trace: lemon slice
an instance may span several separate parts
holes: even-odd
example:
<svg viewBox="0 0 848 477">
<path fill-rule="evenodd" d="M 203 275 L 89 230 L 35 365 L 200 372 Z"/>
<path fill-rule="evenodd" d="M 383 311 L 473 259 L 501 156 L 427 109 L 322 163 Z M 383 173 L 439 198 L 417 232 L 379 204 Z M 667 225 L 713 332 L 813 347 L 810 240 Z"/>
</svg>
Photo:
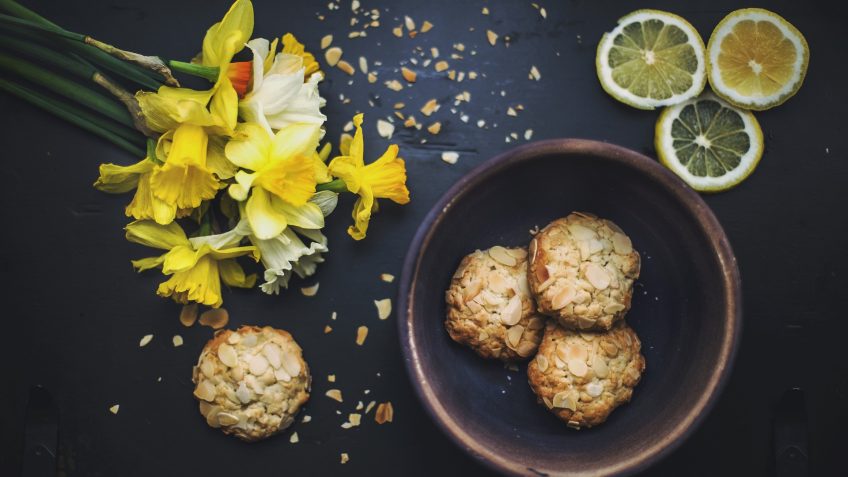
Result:
<svg viewBox="0 0 848 477">
<path fill-rule="evenodd" d="M 693 26 L 681 17 L 667 12 L 646 9 L 634 11 L 620 19 L 617 27 L 603 36 L 597 48 L 596 62 L 597 74 L 604 90 L 619 101 L 640 109 L 648 109 L 675 104 L 697 96 L 704 88 L 706 81 L 705 50 L 703 41 Z"/>
<path fill-rule="evenodd" d="M 756 167 L 762 155 L 764 145 L 762 132 L 756 119 L 751 112 L 735 108 L 709 92 L 700 97 L 666 108 L 661 114 L 656 124 L 655 145 L 661 163 L 673 171 L 697 191 L 716 192 L 730 189 L 748 177 Z"/>
<path fill-rule="evenodd" d="M 709 66 L 709 80 L 714 92 L 737 107 L 756 110 L 765 110 L 783 103 L 797 92 L 805 78 L 809 57 L 809 48 L 803 35 L 785 19 L 770 11 L 757 8 L 748 8 L 732 12 L 719 23 L 711 35 L 708 48 Z"/>
</svg>

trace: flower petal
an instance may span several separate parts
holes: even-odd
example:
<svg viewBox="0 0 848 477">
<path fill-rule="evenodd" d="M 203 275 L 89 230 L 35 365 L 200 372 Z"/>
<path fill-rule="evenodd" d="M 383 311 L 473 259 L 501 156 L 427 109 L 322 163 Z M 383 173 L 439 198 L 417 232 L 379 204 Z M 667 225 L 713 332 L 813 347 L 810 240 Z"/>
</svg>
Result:
<svg viewBox="0 0 848 477">
<path fill-rule="evenodd" d="M 250 174 L 240 170 L 236 173 L 235 177 L 236 183 L 229 186 L 228 190 L 229 194 L 234 200 L 241 201 L 246 200 L 249 192 L 257 174 Z"/>
<path fill-rule="evenodd" d="M 318 191 L 310 198 L 309 202 L 318 206 L 325 217 L 330 215 L 336 208 L 338 201 L 338 195 L 340 194 L 330 191 Z"/>
<path fill-rule="evenodd" d="M 183 245 L 172 248 L 169 252 L 165 254 L 165 259 L 163 265 L 163 273 L 167 275 L 177 272 L 186 270 L 196 265 L 199 260 L 211 251 L 210 247 L 203 248 L 196 250 L 189 245 Z"/>
<path fill-rule="evenodd" d="M 278 199 L 276 197 L 272 198 L 275 209 L 279 210 L 284 216 L 288 225 L 300 227 L 307 229 L 319 229 L 324 227 L 324 215 L 320 207 L 314 203 L 308 202 L 300 206 L 294 206 Z"/>
<path fill-rule="evenodd" d="M 165 202 L 155 197 L 152 193 L 150 186 L 150 179 L 153 173 L 145 173 L 140 176 L 137 189 L 132 201 L 127 206 L 125 210 L 125 214 L 138 220 L 147 219 L 154 219 L 158 224 L 165 225 L 170 224 L 176 218 L 176 207 Z"/>
<path fill-rule="evenodd" d="M 160 284 L 157 290 L 157 294 L 164 297 L 170 297 L 178 303 L 185 304 L 189 302 L 195 302 L 216 308 L 223 304 L 218 266 L 218 262 L 211 257 L 203 256 L 194 267 L 173 274 L 169 280 Z"/>
<path fill-rule="evenodd" d="M 232 130 L 236 127 L 238 114 L 238 94 L 231 81 L 226 75 L 224 71 L 219 77 L 216 87 L 215 93 L 212 97 L 210 104 L 210 113 L 220 119 L 223 125 Z"/>
<path fill-rule="evenodd" d="M 278 235 L 286 228 L 287 224 L 285 215 L 272 206 L 271 194 L 261 188 L 254 188 L 251 195 L 246 204 L 245 211 L 248 221 L 254 234 L 261 239 L 269 239 Z"/>
<path fill-rule="evenodd" d="M 202 59 L 202 64 L 208 66 L 219 66 L 230 61 L 233 55 L 239 51 L 252 35 L 254 23 L 254 15 L 252 3 L 248 0 L 236 0 L 222 20 L 209 28 L 203 40 Z"/>
<path fill-rule="evenodd" d="M 209 137 L 207 152 L 207 165 L 210 170 L 214 174 L 221 180 L 231 179 L 239 168 L 227 158 L 225 154 L 225 138 L 218 136 Z"/>
<path fill-rule="evenodd" d="M 260 89 L 262 85 L 264 74 L 264 62 L 269 53 L 270 43 L 267 39 L 261 38 L 256 38 L 247 42 L 246 46 L 251 50 L 253 58 L 252 63 L 252 86 L 251 91 Z"/>
<path fill-rule="evenodd" d="M 155 248 L 169 250 L 177 246 L 188 245 L 189 243 L 184 231 L 178 224 L 173 222 L 167 225 L 161 225 L 149 220 L 140 220 L 130 223 L 125 227 L 126 233 L 126 238 L 128 241 Z"/>
<path fill-rule="evenodd" d="M 256 281 L 256 274 L 252 274 L 247 277 L 243 269 L 236 260 L 224 260 L 219 262 L 220 275 L 223 282 L 228 286 L 242 288 L 250 288 L 254 286 Z"/>
<path fill-rule="evenodd" d="M 364 169 L 364 179 L 369 185 L 375 198 L 387 198 L 399 204 L 405 204 L 410 201 L 409 192 L 406 186 L 406 181 L 407 177 L 404 160 L 397 157 L 398 149 L 397 145 L 392 144 L 378 160 L 368 165 Z"/>
<path fill-rule="evenodd" d="M 271 150 L 272 138 L 266 130 L 261 125 L 254 123 L 244 123 L 237 127 L 235 136 L 226 144 L 225 149 L 226 157 L 234 164 L 242 168 L 256 171 L 262 168 L 269 160 Z"/>
<path fill-rule="evenodd" d="M 354 225 L 349 227 L 347 231 L 350 236 L 356 240 L 361 240 L 365 238 L 369 223 L 373 207 L 375 203 L 369 187 L 363 187 L 360 191 L 360 198 L 356 201 L 352 215 L 354 221 Z"/>
<path fill-rule="evenodd" d="M 256 184 L 296 207 L 303 204 L 315 193 L 316 185 L 314 165 L 311 157 L 296 156 L 291 158 L 273 162 L 257 174 Z"/>
<path fill-rule="evenodd" d="M 109 163 L 99 165 L 99 176 L 97 180 L 94 184 L 94 187 L 102 191 L 110 193 L 124 193 L 136 188 L 141 175 L 150 172 L 154 166 L 153 162 L 145 158 L 138 162 L 128 166 L 122 166 Z"/>
<path fill-rule="evenodd" d="M 271 156 L 273 160 L 282 160 L 297 157 L 311 157 L 312 153 L 317 149 L 321 136 L 321 129 L 319 124 L 293 124 L 278 131 L 272 140 L 272 145 Z"/>
<path fill-rule="evenodd" d="M 140 272 L 158 267 L 164 262 L 166 253 L 157 257 L 150 257 L 131 261 L 133 267 L 137 269 L 139 273 Z"/>
</svg>

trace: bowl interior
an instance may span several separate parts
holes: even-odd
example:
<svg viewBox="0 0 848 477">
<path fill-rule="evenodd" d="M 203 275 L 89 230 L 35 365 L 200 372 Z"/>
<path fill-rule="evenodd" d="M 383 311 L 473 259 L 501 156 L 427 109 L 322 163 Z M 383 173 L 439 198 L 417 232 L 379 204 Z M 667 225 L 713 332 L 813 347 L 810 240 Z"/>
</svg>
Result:
<svg viewBox="0 0 848 477">
<path fill-rule="evenodd" d="M 518 474 L 550 473 L 619 472 L 644 467 L 686 434 L 711 401 L 732 356 L 738 323 L 735 283 L 735 262 L 720 228 L 701 200 L 649 158 L 618 148 L 588 141 L 562 142 L 527 147 L 499 158 L 450 191 L 455 194 L 441 212 L 429 216 L 419 235 L 417 259 L 411 254 L 407 264 L 409 283 L 401 287 L 409 310 L 400 327 L 413 380 L 426 406 L 450 436 L 469 451 L 497 469 Z M 526 365 L 512 372 L 498 362 L 483 360 L 450 339 L 443 326 L 446 310 L 443 292 L 463 255 L 495 245 L 524 246 L 531 240 L 529 230 L 574 211 L 588 211 L 616 222 L 630 237 L 642 258 L 641 275 L 634 288 L 633 306 L 626 319 L 640 336 L 648 367 L 630 403 L 618 408 L 604 425 L 575 432 L 538 404 L 526 381 Z"/>
</svg>

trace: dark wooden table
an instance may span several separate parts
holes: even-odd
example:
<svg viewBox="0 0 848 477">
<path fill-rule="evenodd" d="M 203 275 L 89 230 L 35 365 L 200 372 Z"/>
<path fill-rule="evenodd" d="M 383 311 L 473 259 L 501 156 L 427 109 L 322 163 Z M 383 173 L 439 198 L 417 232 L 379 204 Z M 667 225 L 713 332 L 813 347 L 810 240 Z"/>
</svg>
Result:
<svg viewBox="0 0 848 477">
<path fill-rule="evenodd" d="M 572 137 L 601 139 L 653 155 L 654 112 L 637 111 L 608 98 L 596 81 L 594 62 L 597 41 L 622 15 L 642 6 L 670 10 L 690 20 L 706 39 L 717 22 L 731 10 L 751 5 L 727 0 L 630 2 L 541 1 L 547 20 L 527 1 L 361 1 L 364 9 L 380 8 L 382 26 L 363 38 L 349 39 L 350 0 L 329 12 L 326 2 L 258 1 L 255 36 L 272 37 L 291 30 L 319 55 L 319 39 L 331 32 L 353 65 L 363 55 L 381 78 L 375 85 L 332 68 L 321 90 L 327 99 L 328 135 L 334 142 L 355 111 L 367 113 L 367 155 L 373 159 L 387 144 L 376 132 L 376 120 L 391 115 L 393 103 L 404 102 L 420 121 L 417 109 L 431 97 L 446 103 L 466 89 L 472 97 L 452 114 L 448 104 L 430 118 L 444 124 L 438 137 L 397 127 L 395 138 L 408 165 L 412 203 L 404 208 L 385 204 L 362 243 L 346 236 L 351 200 L 344 200 L 326 228 L 332 253 L 314 277 L 275 298 L 255 290 L 224 293 L 232 325 L 257 324 L 288 328 L 302 345 L 314 374 L 313 397 L 305 411 L 313 421 L 295 426 L 301 442 L 289 444 L 289 434 L 248 446 L 206 427 L 191 396 L 190 370 L 211 331 L 206 327 L 183 328 L 176 319 L 180 308 L 153 295 L 160 273 L 135 274 L 128 261 L 151 253 L 123 239 L 125 196 L 108 196 L 91 188 L 100 162 L 130 163 L 132 157 L 6 95 L 0 96 L 4 172 L 2 254 L 5 327 L 0 346 L 4 383 L 0 398 L 0 475 L 17 475 L 20 470 L 25 405 L 29 386 L 40 382 L 53 392 L 60 409 L 61 466 L 71 476 L 232 475 L 480 475 L 489 472 L 451 444 L 430 421 L 412 391 L 401 358 L 394 318 L 378 322 L 372 300 L 396 295 L 395 285 L 380 282 L 379 273 L 400 274 L 401 260 L 418 223 L 439 195 L 475 165 L 523 140 L 524 130 L 533 129 L 533 139 Z M 745 321 L 741 348 L 733 374 L 717 406 L 696 433 L 671 456 L 644 475 L 767 475 L 772 471 L 771 422 L 783 391 L 798 386 L 805 390 L 812 475 L 844 475 L 845 427 L 848 421 L 848 361 L 842 356 L 848 328 L 842 305 L 848 288 L 847 215 L 848 182 L 845 11 L 837 2 L 758 2 L 784 16 L 804 33 L 812 50 L 809 72 L 801 92 L 781 107 L 757 115 L 766 136 L 766 151 L 758 170 L 736 190 L 706 198 L 730 236 L 744 279 Z M 228 8 L 228 1 L 109 0 L 53 2 L 30 0 L 25 3 L 64 26 L 134 50 L 186 59 L 198 52 L 203 33 Z M 427 68 L 414 87 L 395 93 L 382 85 L 418 48 L 436 47 L 457 70 L 479 72 L 476 81 L 453 82 Z M 369 416 L 359 428 L 345 431 L 339 427 L 358 400 L 393 401 L 395 422 L 378 427 Z M 390 31 L 406 16 L 435 24 L 433 30 L 414 39 L 396 39 Z M 371 330 L 364 347 L 354 345 L 355 329 L 365 323 Z M 302 297 L 297 288 L 320 281 L 318 297 Z M 323 395 L 331 387 L 341 388 L 346 399 L 342 406 Z M 459 163 L 450 166 L 439 159 L 443 150 L 460 151 Z M 455 42 L 466 46 L 462 61 L 449 59 Z M 487 28 L 502 35 L 496 48 L 486 43 Z M 138 340 L 148 332 L 156 335 L 150 346 L 138 348 Z M 339 312 L 331 334 L 323 334 L 333 311 Z M 506 116 L 507 107 L 524 105 L 517 118 Z M 174 349 L 170 337 L 182 334 L 186 345 Z M 527 79 L 533 64 L 541 72 L 540 82 Z M 507 144 L 504 139 L 513 131 L 523 139 Z M 350 463 L 339 464 L 341 452 L 350 454 Z M 117 416 L 107 409 L 119 402 Z"/>
</svg>

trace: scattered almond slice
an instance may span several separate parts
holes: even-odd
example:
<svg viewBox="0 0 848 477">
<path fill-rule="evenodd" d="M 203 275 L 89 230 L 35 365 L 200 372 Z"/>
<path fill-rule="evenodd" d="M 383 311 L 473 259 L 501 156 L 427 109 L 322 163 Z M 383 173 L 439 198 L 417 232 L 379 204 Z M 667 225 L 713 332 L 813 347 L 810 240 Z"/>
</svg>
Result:
<svg viewBox="0 0 848 477">
<path fill-rule="evenodd" d="M 481 13 L 484 15 L 489 15 L 489 9 L 487 7 L 483 7 Z"/>
<path fill-rule="evenodd" d="M 436 99 L 431 99 L 425 103 L 420 110 L 422 114 L 429 117 L 432 113 L 438 110 L 440 106 Z"/>
<path fill-rule="evenodd" d="M 410 69 L 402 66 L 401 71 L 402 75 L 406 81 L 412 83 L 416 82 L 417 78 L 417 73 Z"/>
<path fill-rule="evenodd" d="M 342 56 L 343 52 L 341 48 L 337 47 L 333 47 L 325 50 L 325 59 L 328 65 L 332 67 L 336 66 L 339 62 Z"/>
<path fill-rule="evenodd" d="M 348 453 L 341 453 L 340 456 L 340 463 L 343 464 L 347 463 L 350 459 Z"/>
<path fill-rule="evenodd" d="M 517 115 L 517 113 L 515 109 L 511 107 L 509 107 L 507 111 L 507 115 L 509 116 L 516 117 Z"/>
<path fill-rule="evenodd" d="M 430 22 L 425 20 L 422 24 L 420 30 L 421 33 L 425 33 L 429 31 L 433 28 L 434 25 Z"/>
<path fill-rule="evenodd" d="M 312 419 L 310 415 L 304 415 L 301 422 L 303 423 L 307 423 L 311 421 Z"/>
<path fill-rule="evenodd" d="M 371 410 L 376 405 L 376 401 L 372 401 L 366 406 L 365 410 L 365 414 L 368 414 Z"/>
<path fill-rule="evenodd" d="M 324 394 L 328 397 L 341 403 L 343 400 L 341 391 L 337 389 L 330 389 Z"/>
<path fill-rule="evenodd" d="M 368 330 L 367 326 L 359 326 L 357 330 L 356 343 L 356 344 L 360 346 L 364 344 L 365 341 L 368 334 Z"/>
<path fill-rule="evenodd" d="M 330 334 L 328 333 L 332 332 L 332 327 L 331 327 L 328 325 L 326 325 L 324 329 L 324 333 L 326 334 Z"/>
<path fill-rule="evenodd" d="M 349 75 L 354 75 L 355 71 L 355 70 L 351 64 L 344 60 L 340 60 L 336 66 L 337 66 L 337 68 Z"/>
<path fill-rule="evenodd" d="M 495 46 L 497 42 L 498 36 L 499 35 L 491 30 L 487 30 L 486 33 L 487 39 L 491 46 Z"/>
<path fill-rule="evenodd" d="M 540 14 L 544 20 L 545 19 L 547 18 L 547 13 L 545 8 L 543 7 L 542 6 L 539 10 Z"/>
<path fill-rule="evenodd" d="M 386 87 L 391 90 L 395 91 L 399 91 L 403 89 L 403 85 L 397 80 L 391 80 L 385 82 Z"/>
<path fill-rule="evenodd" d="M 534 64 L 531 68 L 529 75 L 529 78 L 533 80 L 538 81 L 540 80 L 541 76 L 539 71 L 535 65 Z"/>
<path fill-rule="evenodd" d="M 524 139 L 529 141 L 532 137 L 533 133 L 533 130 L 531 129 L 527 129 L 524 133 Z"/>
<path fill-rule="evenodd" d="M 375 300 L 374 303 L 376 307 L 378 312 L 378 316 L 380 320 L 386 320 L 390 316 L 392 309 L 392 303 L 390 298 L 379 300 Z"/>
<path fill-rule="evenodd" d="M 444 151 L 441 155 L 441 159 L 445 162 L 449 164 L 456 164 L 456 161 L 457 163 L 459 157 L 459 153 L 452 151 Z"/>
<path fill-rule="evenodd" d="M 333 383 L 336 381 L 336 376 L 333 374 L 327 376 L 327 381 Z"/>
<path fill-rule="evenodd" d="M 294 444 L 299 442 L 299 437 L 296 431 L 292 433 L 290 437 L 290 443 Z"/>
<path fill-rule="evenodd" d="M 189 327 L 193 325 L 196 321 L 198 316 L 198 307 L 197 303 L 192 303 L 183 306 L 180 315 L 179 320 L 185 327 Z"/>
<path fill-rule="evenodd" d="M 434 66 L 435 71 L 440 72 L 447 70 L 449 67 L 449 63 L 446 61 L 442 60 L 437 62 Z"/>
<path fill-rule="evenodd" d="M 183 338 L 179 335 L 174 335 L 172 339 L 173 346 L 176 347 L 182 346 L 184 343 Z"/>
<path fill-rule="evenodd" d="M 416 121 L 414 117 L 415 116 L 410 116 L 403 122 L 404 127 L 411 128 L 416 127 Z"/>
<path fill-rule="evenodd" d="M 148 334 L 143 336 L 139 342 L 139 347 L 143 347 L 150 343 L 151 342 L 153 338 L 153 334 Z"/>
<path fill-rule="evenodd" d="M 316 295 L 318 291 L 320 283 L 316 282 L 314 285 L 307 287 L 303 287 L 301 288 L 301 292 L 304 296 L 311 297 Z"/>
<path fill-rule="evenodd" d="M 395 277 L 391 274 L 385 273 L 381 273 L 380 278 L 381 280 L 387 283 L 391 283 L 394 281 Z"/>
<path fill-rule="evenodd" d="M 391 139 L 394 132 L 395 126 L 391 123 L 387 121 L 382 119 L 378 119 L 377 126 L 378 134 L 382 137 L 389 139 Z"/>
<path fill-rule="evenodd" d="M 119 404 L 115 404 L 109 408 L 109 410 L 112 414 L 117 415 L 119 411 L 120 406 Z"/>
<path fill-rule="evenodd" d="M 333 35 L 329 34 L 321 38 L 320 45 L 321 49 L 327 49 L 332 43 L 333 39 Z"/>
<path fill-rule="evenodd" d="M 377 407 L 375 414 L 375 421 L 379 424 L 383 424 L 387 422 L 392 422 L 393 418 L 393 407 L 391 402 L 380 403 Z"/>
<path fill-rule="evenodd" d="M 401 38 L 403 35 L 403 30 L 402 26 L 399 26 L 392 29 L 392 31 L 393 35 L 399 38 Z"/>
<path fill-rule="evenodd" d="M 229 320 L 229 316 L 227 310 L 223 308 L 214 308 L 209 310 L 208 310 L 201 314 L 198 321 L 201 325 L 210 327 L 214 329 L 219 329 L 225 327 Z"/>
<path fill-rule="evenodd" d="M 364 74 L 368 74 L 368 64 L 367 60 L 364 56 L 360 56 L 358 60 L 359 66 L 360 71 Z"/>
<path fill-rule="evenodd" d="M 404 26 L 405 26 L 407 30 L 412 31 L 416 29 L 415 23 L 411 17 L 405 15 L 404 20 Z"/>
<path fill-rule="evenodd" d="M 434 135 L 438 134 L 440 132 L 441 128 L 441 122 L 436 122 L 427 127 L 428 132 L 429 132 Z"/>
<path fill-rule="evenodd" d="M 369 72 L 367 76 L 368 82 L 372 84 L 377 82 L 377 76 L 375 73 L 371 72 Z"/>
</svg>

